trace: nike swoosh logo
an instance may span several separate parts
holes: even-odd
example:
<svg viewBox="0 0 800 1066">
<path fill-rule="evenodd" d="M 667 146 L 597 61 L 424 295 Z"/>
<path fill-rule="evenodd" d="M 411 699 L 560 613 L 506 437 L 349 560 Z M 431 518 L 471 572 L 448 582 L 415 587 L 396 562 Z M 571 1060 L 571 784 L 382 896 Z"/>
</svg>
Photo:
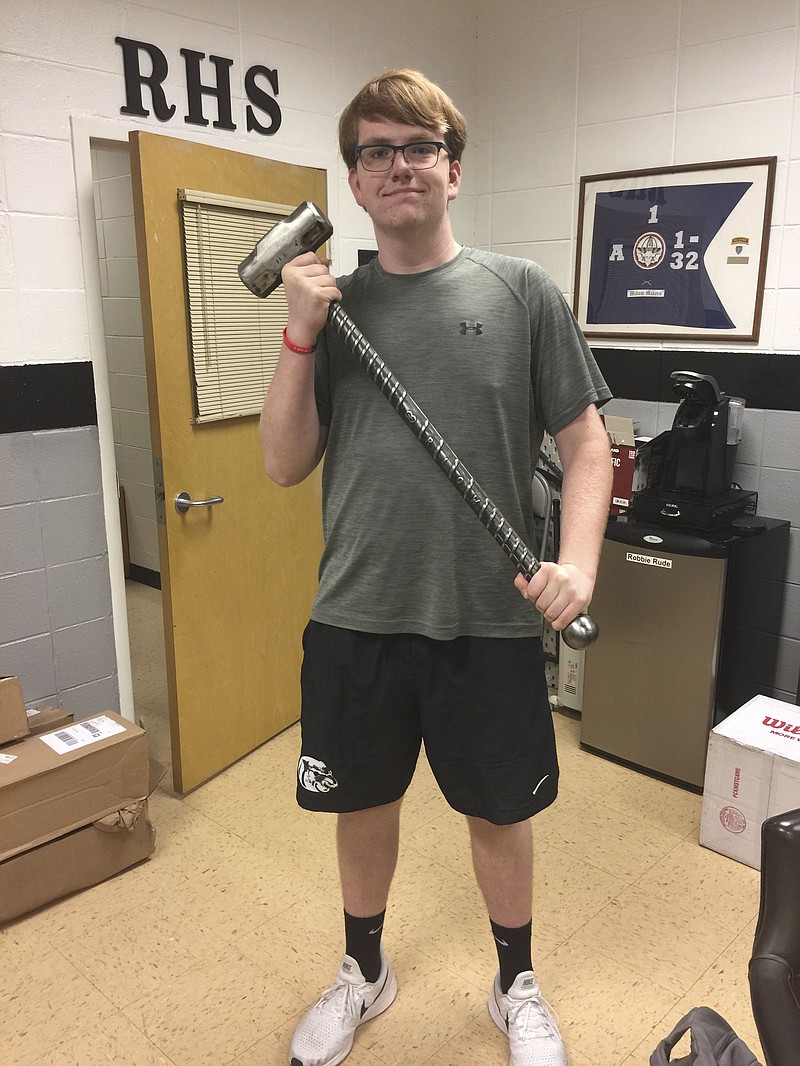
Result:
<svg viewBox="0 0 800 1066">
<path fill-rule="evenodd" d="M 362 1018 L 370 1007 L 375 1003 L 382 993 L 388 980 L 388 967 L 387 972 L 380 990 L 369 1005 L 364 1001 L 361 1006 L 360 1015 Z"/>
<path fill-rule="evenodd" d="M 377 927 L 369 931 L 368 935 L 373 935 L 381 931 L 382 928 L 384 923 L 382 923 Z"/>
<path fill-rule="evenodd" d="M 541 785 L 548 779 L 550 775 L 549 774 L 544 776 L 533 790 L 531 795 L 536 795 L 537 792 Z"/>
<path fill-rule="evenodd" d="M 504 947 L 509 947 L 508 942 L 502 940 L 495 936 L 494 938 L 498 944 Z"/>
<path fill-rule="evenodd" d="M 504 1014 L 495 989 L 494 992 L 495 1003 L 501 1016 L 501 1018 L 505 1025 L 508 1032 L 509 1028 L 509 1022 L 507 1013 Z"/>
</svg>

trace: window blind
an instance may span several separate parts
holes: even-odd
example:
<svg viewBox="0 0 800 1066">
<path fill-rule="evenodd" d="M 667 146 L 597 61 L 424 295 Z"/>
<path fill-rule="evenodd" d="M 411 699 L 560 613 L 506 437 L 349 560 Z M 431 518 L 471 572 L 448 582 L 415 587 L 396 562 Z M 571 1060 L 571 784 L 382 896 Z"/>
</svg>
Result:
<svg viewBox="0 0 800 1066">
<path fill-rule="evenodd" d="M 188 314 L 189 342 L 194 397 L 194 423 L 200 423 L 259 414 L 278 360 L 288 306 L 281 286 L 265 299 L 256 298 L 242 283 L 236 269 L 262 236 L 295 208 L 290 206 L 208 194 L 192 190 L 179 190 Z"/>
</svg>

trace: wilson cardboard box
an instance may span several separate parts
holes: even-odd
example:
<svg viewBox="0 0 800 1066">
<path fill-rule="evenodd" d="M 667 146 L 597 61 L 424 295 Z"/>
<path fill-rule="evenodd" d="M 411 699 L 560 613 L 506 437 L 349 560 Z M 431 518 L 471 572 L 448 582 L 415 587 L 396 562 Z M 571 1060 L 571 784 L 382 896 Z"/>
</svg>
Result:
<svg viewBox="0 0 800 1066">
<path fill-rule="evenodd" d="M 19 741 L 0 750 L 0 861 L 104 818 L 132 805 L 149 795 L 148 736 L 140 727 L 107 710 L 103 715 Z"/>
<path fill-rule="evenodd" d="M 101 882 L 148 858 L 155 849 L 155 832 L 149 819 L 147 799 L 142 799 L 137 804 L 48 842 L 15 855 L 0 863 L 0 923 L 8 922 L 44 905 Z"/>
<path fill-rule="evenodd" d="M 0 745 L 28 735 L 29 730 L 20 681 L 17 676 L 2 676 L 0 680 Z"/>
<path fill-rule="evenodd" d="M 757 869 L 761 867 L 761 827 L 765 819 L 800 807 L 800 708 L 759 694 L 711 730 L 706 767 L 700 838 L 702 845 Z"/>
<path fill-rule="evenodd" d="M 47 704 L 43 704 L 35 708 L 27 708 L 26 713 L 28 722 L 29 734 L 34 735 L 52 731 L 74 723 L 74 712 L 60 707 L 55 707 Z"/>
</svg>

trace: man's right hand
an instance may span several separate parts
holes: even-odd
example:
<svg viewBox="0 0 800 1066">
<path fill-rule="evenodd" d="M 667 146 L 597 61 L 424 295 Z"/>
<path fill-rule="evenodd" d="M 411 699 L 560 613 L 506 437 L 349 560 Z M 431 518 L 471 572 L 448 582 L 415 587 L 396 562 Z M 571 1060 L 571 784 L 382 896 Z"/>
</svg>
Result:
<svg viewBox="0 0 800 1066">
<path fill-rule="evenodd" d="M 318 258 L 313 252 L 307 252 L 293 259 L 282 268 L 282 279 L 288 307 L 286 333 L 290 340 L 299 346 L 313 346 L 326 321 L 331 302 L 341 299 L 341 294 L 329 269 L 330 260 Z"/>
</svg>

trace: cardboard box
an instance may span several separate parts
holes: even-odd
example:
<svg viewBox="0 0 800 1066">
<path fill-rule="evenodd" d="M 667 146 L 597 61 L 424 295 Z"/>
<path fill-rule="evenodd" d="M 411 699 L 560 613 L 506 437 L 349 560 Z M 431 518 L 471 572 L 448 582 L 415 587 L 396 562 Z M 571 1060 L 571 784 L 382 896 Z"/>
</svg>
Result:
<svg viewBox="0 0 800 1066">
<path fill-rule="evenodd" d="M 148 737 L 140 727 L 109 711 L 101 715 L 58 730 L 27 738 L 0 750 L 0 861 L 99 820 L 133 804 L 149 794 Z"/>
<path fill-rule="evenodd" d="M 627 418 L 607 415 L 603 417 L 610 444 L 613 470 L 612 502 L 608 513 L 614 515 L 628 511 L 632 505 L 634 473 L 636 462 L 636 448 L 633 421 Z"/>
<path fill-rule="evenodd" d="M 13 920 L 42 906 L 107 879 L 148 858 L 155 849 L 156 833 L 149 819 L 148 799 L 166 772 L 166 768 L 152 760 L 149 764 L 148 796 L 95 822 L 11 857 L 0 863 L 0 924 Z"/>
<path fill-rule="evenodd" d="M 0 745 L 28 735 L 28 723 L 23 699 L 22 690 L 19 678 L 15 676 L 2 676 L 0 680 Z"/>
<path fill-rule="evenodd" d="M 800 708 L 759 694 L 711 730 L 706 766 L 700 840 L 703 845 L 757 869 L 761 866 L 761 827 L 765 819 L 800 807 Z"/>
<path fill-rule="evenodd" d="M 58 707 L 54 707 L 47 704 L 43 704 L 35 708 L 28 708 L 26 712 L 30 735 L 37 735 L 73 724 L 74 720 L 74 712 Z"/>
<path fill-rule="evenodd" d="M 13 856 L 0 863 L 0 923 L 4 923 L 81 889 L 94 885 L 149 857 L 155 849 L 155 831 L 149 819 L 147 800 L 142 800 L 134 806 L 105 821 L 85 826 L 49 842 Z"/>
</svg>

